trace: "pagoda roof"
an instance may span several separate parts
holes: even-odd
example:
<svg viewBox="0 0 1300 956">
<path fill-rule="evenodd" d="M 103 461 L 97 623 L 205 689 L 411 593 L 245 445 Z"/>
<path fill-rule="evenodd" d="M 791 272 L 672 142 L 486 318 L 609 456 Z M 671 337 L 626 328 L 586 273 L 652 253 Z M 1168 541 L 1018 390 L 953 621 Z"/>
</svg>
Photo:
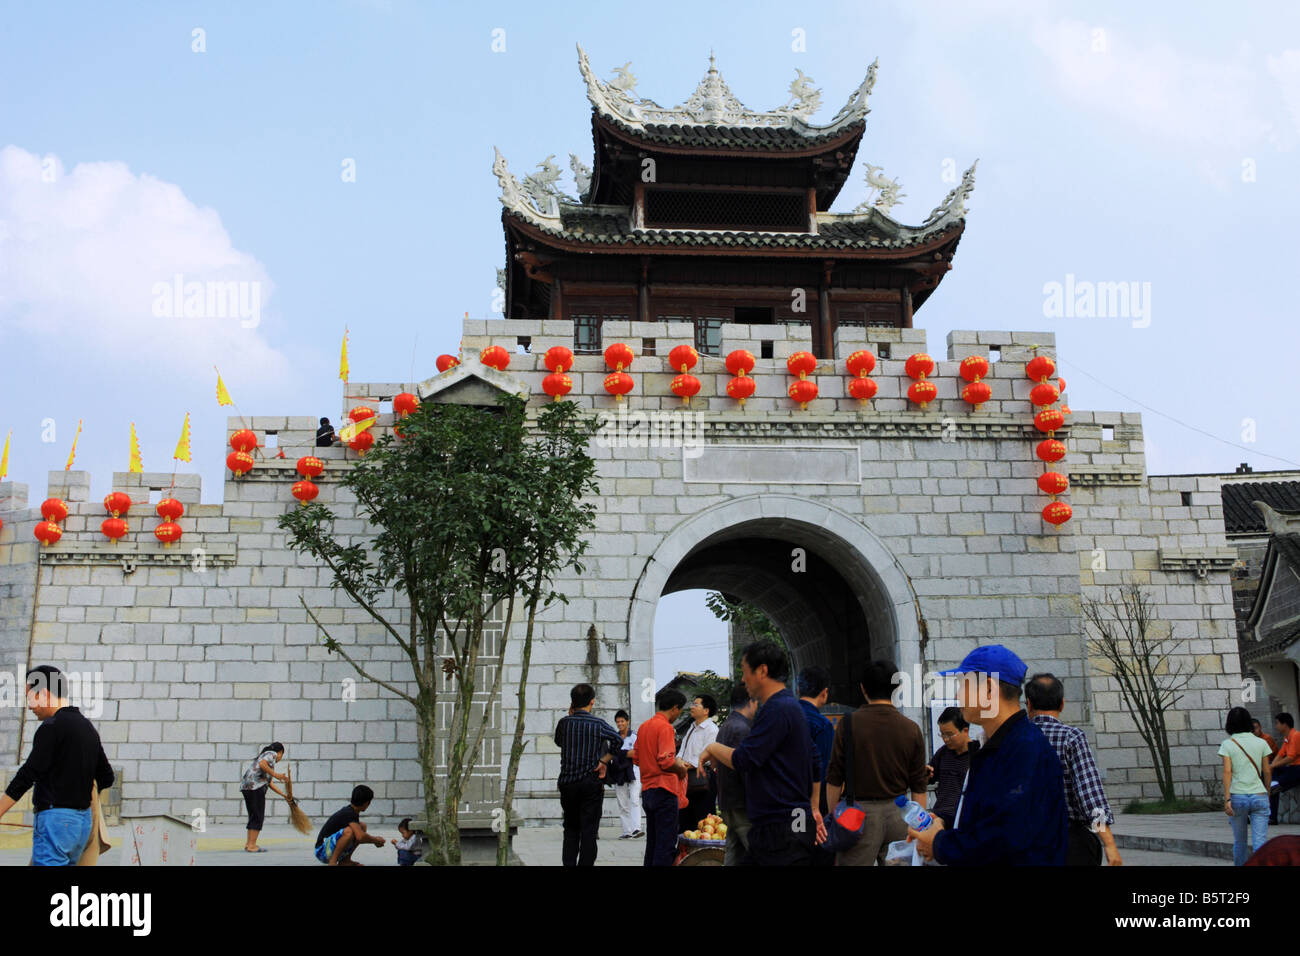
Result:
<svg viewBox="0 0 1300 956">
<path fill-rule="evenodd" d="M 817 232 L 791 232 L 635 227 L 630 206 L 594 204 L 568 198 L 554 190 L 540 192 L 531 176 L 522 187 L 510 171 L 504 157 L 497 150 L 493 169 L 502 188 L 501 199 L 507 218 L 571 246 L 616 251 L 617 247 L 633 247 L 642 252 L 655 247 L 679 252 L 687 249 L 786 250 L 909 252 L 954 238 L 964 230 L 966 213 L 965 201 L 973 189 L 975 165 L 966 171 L 960 184 L 917 226 L 905 226 L 870 204 L 848 213 L 817 213 Z"/>
<path fill-rule="evenodd" d="M 808 121 L 821 105 L 821 91 L 812 87 L 812 80 L 799 69 L 790 85 L 787 103 L 766 111 L 749 109 L 734 96 L 718 70 L 711 54 L 709 69 L 690 98 L 672 108 L 635 95 L 636 78 L 628 62 L 614 70 L 615 77 L 607 83 L 597 78 L 583 49 L 578 44 L 579 65 L 595 115 L 638 140 L 694 149 L 751 150 L 786 152 L 827 145 L 862 134 L 869 109 L 868 100 L 876 78 L 877 63 L 872 63 L 865 77 L 842 108 L 823 126 Z"/>
</svg>

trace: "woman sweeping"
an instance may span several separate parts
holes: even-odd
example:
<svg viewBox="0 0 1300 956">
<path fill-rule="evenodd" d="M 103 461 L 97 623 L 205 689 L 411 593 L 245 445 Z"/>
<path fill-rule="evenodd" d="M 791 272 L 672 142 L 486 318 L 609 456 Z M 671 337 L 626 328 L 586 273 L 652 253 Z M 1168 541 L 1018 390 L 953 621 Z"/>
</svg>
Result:
<svg viewBox="0 0 1300 956">
<path fill-rule="evenodd" d="M 241 788 L 248 812 L 246 852 L 266 852 L 265 848 L 257 847 L 257 840 L 263 825 L 267 787 L 284 797 L 285 793 L 275 786 L 271 779 L 284 781 L 288 778 L 274 769 L 276 763 L 283 759 L 285 749 L 282 743 L 273 742 L 262 749 L 242 775 Z"/>
</svg>

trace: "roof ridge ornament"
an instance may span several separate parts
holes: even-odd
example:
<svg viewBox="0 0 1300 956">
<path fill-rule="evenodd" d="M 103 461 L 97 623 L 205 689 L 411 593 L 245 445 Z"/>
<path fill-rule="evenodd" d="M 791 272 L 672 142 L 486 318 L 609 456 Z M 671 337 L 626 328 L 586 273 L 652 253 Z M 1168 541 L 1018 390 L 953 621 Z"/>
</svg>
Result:
<svg viewBox="0 0 1300 956">
<path fill-rule="evenodd" d="M 943 220 L 952 219 L 964 219 L 966 212 L 965 202 L 969 197 L 974 188 L 975 172 L 978 159 L 963 173 L 961 181 L 954 189 L 949 192 L 941 204 L 930 212 L 921 225 L 925 227 Z"/>
<path fill-rule="evenodd" d="M 897 179 L 889 179 L 880 174 L 883 167 L 867 164 L 865 174 L 866 183 L 874 192 L 852 211 L 856 214 L 865 213 L 874 208 L 887 215 L 894 206 L 900 203 L 905 194 L 901 193 L 901 185 Z"/>
<path fill-rule="evenodd" d="M 501 190 L 500 201 L 508 210 L 540 224 L 558 225 L 560 221 L 558 210 L 559 191 L 553 184 L 559 175 L 559 168 L 549 161 L 554 158 L 553 154 L 539 164 L 542 174 L 533 174 L 526 178 L 523 189 L 509 169 L 507 162 L 498 149 L 494 146 L 494 161 L 492 169 L 498 180 Z"/>
<path fill-rule="evenodd" d="M 614 70 L 615 77 L 606 83 L 598 79 L 583 48 L 578 43 L 579 67 L 587 87 L 589 100 L 598 112 L 641 131 L 647 125 L 664 125 L 789 128 L 806 135 L 823 135 L 860 121 L 868 113 L 867 100 L 875 81 L 877 62 L 871 65 L 866 78 L 831 122 L 823 127 L 811 124 L 807 121 L 821 106 L 822 92 L 813 86 L 813 79 L 796 68 L 796 77 L 789 85 L 789 98 L 785 104 L 767 112 L 749 109 L 736 98 L 717 69 L 715 55 L 710 51 L 709 69 L 690 97 L 676 107 L 666 108 L 652 100 L 634 96 L 636 80 L 628 62 Z"/>
</svg>

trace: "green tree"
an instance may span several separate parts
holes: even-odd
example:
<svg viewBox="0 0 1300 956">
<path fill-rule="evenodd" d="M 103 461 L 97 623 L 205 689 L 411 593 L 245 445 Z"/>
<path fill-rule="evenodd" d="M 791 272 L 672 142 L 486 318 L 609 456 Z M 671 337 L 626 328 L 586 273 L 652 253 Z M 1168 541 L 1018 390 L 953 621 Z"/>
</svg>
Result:
<svg viewBox="0 0 1300 956">
<path fill-rule="evenodd" d="M 554 593 L 540 584 L 531 562 L 551 553 L 541 538 L 556 526 L 580 525 L 581 502 L 557 496 L 549 470 L 538 468 L 537 440 L 529 440 L 524 400 L 503 395 L 497 408 L 425 402 L 402 422 L 400 440 L 389 434 L 340 479 L 343 490 L 352 494 L 372 529 L 363 535 L 337 534 L 334 514 L 320 502 L 295 509 L 279 519 L 291 548 L 315 558 L 333 572 L 332 587 L 347 594 L 402 650 L 412 669 L 408 689 L 375 677 L 328 630 L 310 606 L 302 603 L 330 652 L 338 653 L 362 676 L 411 704 L 415 711 L 431 863 L 455 865 L 461 861 L 458 810 L 478 756 L 488 723 L 485 715 L 499 698 L 507 646 L 520 593 L 537 601 Z M 484 707 L 474 707 L 477 669 L 494 609 L 503 608 L 498 666 Z M 554 405 L 539 412 L 539 435 L 553 432 L 552 444 L 585 456 L 577 433 L 591 430 Z M 440 729 L 437 719 L 440 681 L 453 699 L 449 726 Z M 445 780 L 437 774 L 437 757 L 445 735 L 448 756 Z M 566 565 L 566 557 L 548 558 L 542 582 Z"/>
</svg>

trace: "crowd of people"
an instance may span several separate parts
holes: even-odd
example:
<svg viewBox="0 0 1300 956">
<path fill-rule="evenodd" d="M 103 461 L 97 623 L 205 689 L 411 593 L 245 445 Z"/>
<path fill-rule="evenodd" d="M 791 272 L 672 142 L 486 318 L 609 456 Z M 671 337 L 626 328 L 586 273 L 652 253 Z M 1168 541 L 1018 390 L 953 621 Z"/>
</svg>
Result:
<svg viewBox="0 0 1300 956">
<path fill-rule="evenodd" d="M 784 649 L 770 642 L 755 642 L 741 652 L 741 674 L 724 723 L 716 725 L 717 701 L 668 688 L 656 695 L 654 715 L 634 731 L 627 711 L 617 712 L 617 730 L 593 714 L 595 690 L 585 683 L 573 688 L 571 715 L 561 720 L 554 736 L 563 756 L 560 786 L 565 832 L 563 863 L 594 864 L 606 762 L 618 796 L 624 839 L 646 838 L 645 866 L 671 866 L 682 852 L 679 837 L 716 810 L 725 826 L 724 865 L 884 865 L 893 847 L 911 843 L 916 862 L 950 865 L 1123 865 L 1112 830 L 1114 816 L 1085 732 L 1060 720 L 1066 703 L 1064 683 L 1052 673 L 1032 674 L 1018 656 L 1000 644 L 978 647 L 945 676 L 957 677 L 957 702 L 937 718 L 942 745 L 931 755 L 920 728 L 893 705 L 898 670 L 893 661 L 872 660 L 859 675 L 863 704 L 834 724 L 823 715 L 830 693 L 827 671 L 815 666 L 802 671 L 792 692 Z M 1271 802 L 1275 820 L 1278 796 L 1300 777 L 1300 738 L 1288 713 L 1276 716 L 1279 744 L 1239 707 L 1228 713 L 1229 738 L 1223 744 L 1225 809 L 1232 820 L 1238 865 L 1262 845 Z M 913 805 L 929 812 L 919 829 L 905 821 L 904 810 Z M 673 726 L 689 707 L 690 723 L 680 735 Z M 972 724 L 980 727 L 982 742 L 972 738 Z"/>
</svg>

